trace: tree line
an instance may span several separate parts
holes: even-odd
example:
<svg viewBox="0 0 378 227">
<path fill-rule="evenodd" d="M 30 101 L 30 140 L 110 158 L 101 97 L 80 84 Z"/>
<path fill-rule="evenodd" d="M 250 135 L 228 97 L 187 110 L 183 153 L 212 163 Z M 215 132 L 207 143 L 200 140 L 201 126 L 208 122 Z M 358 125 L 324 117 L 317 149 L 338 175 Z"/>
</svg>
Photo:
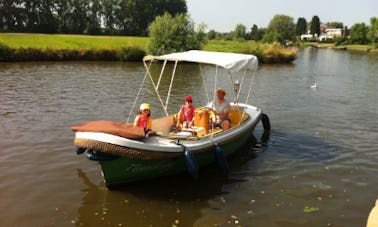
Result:
<svg viewBox="0 0 378 227">
<path fill-rule="evenodd" d="M 0 0 L 0 32 L 13 32 L 46 33 L 51 34 L 60 33 L 65 34 L 114 35 L 137 36 L 147 36 L 148 32 L 149 26 L 155 17 L 167 13 L 174 15 L 187 12 L 186 0 L 86 0 Z"/>
<path fill-rule="evenodd" d="M 290 42 L 296 42 L 302 34 L 310 34 L 318 36 L 321 35 L 321 22 L 319 16 L 313 16 L 310 22 L 307 22 L 305 18 L 301 17 L 295 23 L 293 18 L 286 15 L 278 14 L 273 17 L 267 28 L 260 28 L 254 24 L 248 32 L 246 25 L 238 24 L 233 31 L 226 33 L 219 33 L 211 29 L 207 34 L 208 39 L 248 40 L 260 41 L 268 43 L 277 42 L 283 44 Z M 378 45 L 378 17 L 371 17 L 369 26 L 364 23 L 356 23 L 349 29 L 340 22 L 327 22 L 325 25 L 329 28 L 339 28 L 344 29 L 345 33 L 342 37 L 338 37 L 333 40 L 336 44 L 373 44 Z"/>
</svg>

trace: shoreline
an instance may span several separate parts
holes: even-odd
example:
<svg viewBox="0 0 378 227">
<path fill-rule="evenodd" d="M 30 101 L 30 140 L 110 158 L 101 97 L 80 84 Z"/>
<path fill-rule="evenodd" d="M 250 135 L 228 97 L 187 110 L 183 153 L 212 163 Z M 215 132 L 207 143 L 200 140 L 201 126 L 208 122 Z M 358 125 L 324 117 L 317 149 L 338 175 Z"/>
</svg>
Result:
<svg viewBox="0 0 378 227">
<path fill-rule="evenodd" d="M 332 43 L 325 43 L 327 44 L 319 43 L 315 43 L 313 44 L 309 44 L 306 46 L 310 46 L 316 48 L 324 48 L 336 50 L 357 51 L 355 52 L 365 52 L 370 53 L 368 52 L 374 53 L 378 53 L 378 48 L 374 48 L 373 45 L 346 45 L 336 46 Z"/>
</svg>

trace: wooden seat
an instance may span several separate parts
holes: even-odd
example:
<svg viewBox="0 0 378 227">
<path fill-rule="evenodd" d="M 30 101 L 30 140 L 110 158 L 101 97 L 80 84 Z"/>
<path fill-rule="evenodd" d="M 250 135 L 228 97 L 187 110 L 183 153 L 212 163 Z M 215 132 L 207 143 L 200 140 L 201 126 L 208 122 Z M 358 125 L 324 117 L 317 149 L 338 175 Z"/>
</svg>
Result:
<svg viewBox="0 0 378 227">
<path fill-rule="evenodd" d="M 232 107 L 229 113 L 229 118 L 231 121 L 231 126 L 237 126 L 241 124 L 244 120 L 248 119 L 248 117 L 249 117 L 247 113 L 241 111 L 236 107 Z"/>
</svg>

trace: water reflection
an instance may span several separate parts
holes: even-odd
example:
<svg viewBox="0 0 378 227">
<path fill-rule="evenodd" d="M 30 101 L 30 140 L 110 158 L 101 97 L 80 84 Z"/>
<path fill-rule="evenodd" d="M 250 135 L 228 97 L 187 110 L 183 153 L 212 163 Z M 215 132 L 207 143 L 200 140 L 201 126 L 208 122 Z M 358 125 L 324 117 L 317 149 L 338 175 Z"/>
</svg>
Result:
<svg viewBox="0 0 378 227">
<path fill-rule="evenodd" d="M 224 201 L 224 196 L 231 192 L 226 188 L 231 185 L 239 184 L 247 180 L 245 176 L 239 176 L 236 174 L 229 177 L 224 176 L 215 164 L 201 170 L 199 179 L 195 180 L 187 174 L 180 175 L 127 184 L 110 190 L 105 187 L 103 183 L 96 184 L 92 183 L 83 170 L 78 169 L 77 172 L 85 187 L 82 191 L 86 194 L 82 199 L 82 204 L 78 211 L 78 219 L 75 226 L 92 226 L 99 223 L 103 226 L 125 225 L 130 226 L 172 226 L 176 225 L 191 226 L 198 225 L 197 221 L 203 226 L 226 223 L 227 217 L 215 215 L 205 219 L 201 218 L 202 214 L 201 210 L 206 209 L 210 203 L 213 208 L 218 206 L 222 208 Z M 236 171 L 251 160 L 256 158 L 256 150 L 261 149 L 262 145 L 256 146 L 258 141 L 253 137 L 249 144 L 244 148 L 236 152 L 229 160 L 230 172 Z"/>
</svg>

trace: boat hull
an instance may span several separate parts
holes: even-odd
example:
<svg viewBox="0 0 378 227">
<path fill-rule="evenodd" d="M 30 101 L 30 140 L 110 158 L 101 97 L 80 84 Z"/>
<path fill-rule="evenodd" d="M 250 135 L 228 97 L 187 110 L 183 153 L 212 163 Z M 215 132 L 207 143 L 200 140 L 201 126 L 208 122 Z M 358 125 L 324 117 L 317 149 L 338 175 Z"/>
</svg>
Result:
<svg viewBox="0 0 378 227">
<path fill-rule="evenodd" d="M 147 160 L 132 158 L 125 156 L 121 156 L 117 159 L 111 160 L 100 161 L 106 186 L 112 186 L 131 182 L 183 173 L 188 172 L 187 160 L 183 150 L 177 157 L 157 160 Z M 235 138 L 219 145 L 222 151 L 224 157 L 228 157 L 234 153 L 250 140 L 253 136 L 253 130 L 257 123 L 257 122 Z M 211 146 L 201 152 L 193 151 L 194 160 L 200 168 L 217 162 L 215 151 L 215 146 Z"/>
</svg>

